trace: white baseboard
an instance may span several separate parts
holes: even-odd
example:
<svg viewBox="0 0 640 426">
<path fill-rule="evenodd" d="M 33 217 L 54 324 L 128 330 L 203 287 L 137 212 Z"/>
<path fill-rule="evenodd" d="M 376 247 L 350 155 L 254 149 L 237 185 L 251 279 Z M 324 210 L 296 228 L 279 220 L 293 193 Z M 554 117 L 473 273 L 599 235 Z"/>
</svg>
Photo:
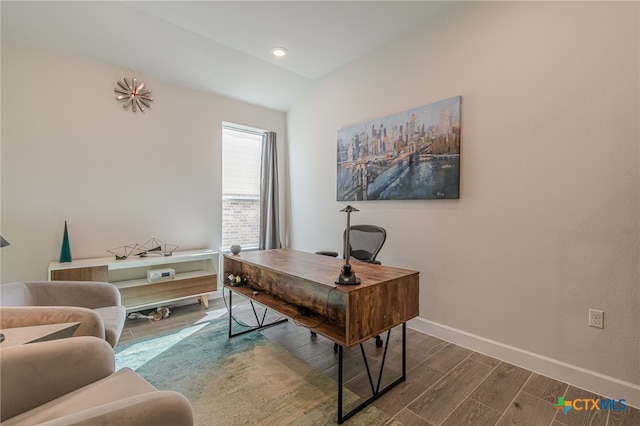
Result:
<svg viewBox="0 0 640 426">
<path fill-rule="evenodd" d="M 408 327 L 424 333 L 529 370 L 611 399 L 624 399 L 627 405 L 640 409 L 640 385 L 638 385 L 605 375 L 531 352 L 494 341 L 437 323 L 420 318 L 414 318 L 407 323 Z"/>
</svg>

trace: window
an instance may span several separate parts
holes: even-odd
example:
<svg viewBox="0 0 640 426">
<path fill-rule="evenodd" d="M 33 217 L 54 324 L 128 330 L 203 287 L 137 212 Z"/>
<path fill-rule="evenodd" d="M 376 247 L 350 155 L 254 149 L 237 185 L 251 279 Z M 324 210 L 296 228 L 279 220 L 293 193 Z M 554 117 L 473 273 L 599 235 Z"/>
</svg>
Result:
<svg viewBox="0 0 640 426">
<path fill-rule="evenodd" d="M 237 244 L 244 248 L 257 248 L 259 241 L 260 211 L 260 177 L 262 146 L 262 132 L 226 124 L 222 127 L 222 248 L 227 249 L 232 245 Z"/>
</svg>

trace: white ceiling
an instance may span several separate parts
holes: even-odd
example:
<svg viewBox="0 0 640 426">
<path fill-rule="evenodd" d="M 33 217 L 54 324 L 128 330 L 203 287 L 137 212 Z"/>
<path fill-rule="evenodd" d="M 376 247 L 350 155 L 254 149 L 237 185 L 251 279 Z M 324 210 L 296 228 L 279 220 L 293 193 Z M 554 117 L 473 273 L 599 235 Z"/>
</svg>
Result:
<svg viewBox="0 0 640 426">
<path fill-rule="evenodd" d="M 13 1 L 1 0 L 1 38 L 15 40 L 68 54 L 102 62 L 136 73 L 193 88 L 212 92 L 282 111 L 287 111 L 298 95 L 314 81 L 421 25 L 426 25 L 452 2 L 424 1 L 165 1 Z M 285 46 L 290 54 L 283 58 L 272 57 L 270 50 L 276 46 Z"/>
</svg>

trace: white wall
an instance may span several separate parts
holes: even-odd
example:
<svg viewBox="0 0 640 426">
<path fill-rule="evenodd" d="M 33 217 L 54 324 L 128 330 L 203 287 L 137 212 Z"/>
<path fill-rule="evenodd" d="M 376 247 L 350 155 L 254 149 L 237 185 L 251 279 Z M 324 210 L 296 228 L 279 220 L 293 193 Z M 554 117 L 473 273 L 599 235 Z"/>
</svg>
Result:
<svg viewBox="0 0 640 426">
<path fill-rule="evenodd" d="M 379 257 L 383 263 L 420 270 L 420 314 L 425 330 L 448 330 L 515 351 L 614 382 L 620 381 L 640 404 L 639 182 L 640 159 L 639 142 L 639 4 L 635 2 L 453 2 L 449 10 L 418 30 L 354 62 L 317 83 L 288 113 L 292 215 L 291 246 L 301 250 L 341 249 L 340 239 L 346 216 L 338 210 L 348 203 L 336 202 L 336 130 L 457 95 L 462 95 L 461 196 L 459 200 L 353 202 L 361 211 L 352 215 L 352 223 L 376 223 L 388 229 L 388 240 Z M 605 330 L 587 327 L 588 308 L 605 310 Z M 630 399 L 632 395 L 610 395 Z"/>
<path fill-rule="evenodd" d="M 285 114 L 210 94 L 186 89 L 125 70 L 85 61 L 14 43 L 2 42 L 2 205 L 2 233 L 12 245 L 2 250 L 2 282 L 21 280 L 46 279 L 48 262 L 59 259 L 65 219 L 68 223 L 71 251 L 74 259 L 109 256 L 108 249 L 132 243 L 143 243 L 153 237 L 186 249 L 221 247 L 221 121 L 227 121 L 277 132 L 283 158 L 286 145 Z M 124 110 L 115 100 L 114 87 L 125 76 L 136 76 L 150 87 L 155 101 L 152 108 L 142 114 Z"/>
</svg>

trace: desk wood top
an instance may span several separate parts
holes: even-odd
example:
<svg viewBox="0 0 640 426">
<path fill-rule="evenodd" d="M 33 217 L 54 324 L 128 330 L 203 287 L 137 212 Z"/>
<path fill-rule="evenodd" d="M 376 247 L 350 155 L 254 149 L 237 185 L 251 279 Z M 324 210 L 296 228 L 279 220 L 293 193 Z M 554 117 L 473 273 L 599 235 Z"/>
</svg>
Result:
<svg viewBox="0 0 640 426">
<path fill-rule="evenodd" d="M 404 269 L 383 265 L 372 264 L 351 259 L 352 271 L 362 280 L 360 285 L 345 285 L 337 286 L 335 282 L 344 263 L 344 259 L 287 249 L 274 249 L 257 251 L 245 252 L 238 255 L 224 255 L 231 259 L 235 259 L 280 273 L 337 288 L 340 291 L 347 292 L 356 291 L 360 289 L 418 273 L 417 271 Z"/>
</svg>

